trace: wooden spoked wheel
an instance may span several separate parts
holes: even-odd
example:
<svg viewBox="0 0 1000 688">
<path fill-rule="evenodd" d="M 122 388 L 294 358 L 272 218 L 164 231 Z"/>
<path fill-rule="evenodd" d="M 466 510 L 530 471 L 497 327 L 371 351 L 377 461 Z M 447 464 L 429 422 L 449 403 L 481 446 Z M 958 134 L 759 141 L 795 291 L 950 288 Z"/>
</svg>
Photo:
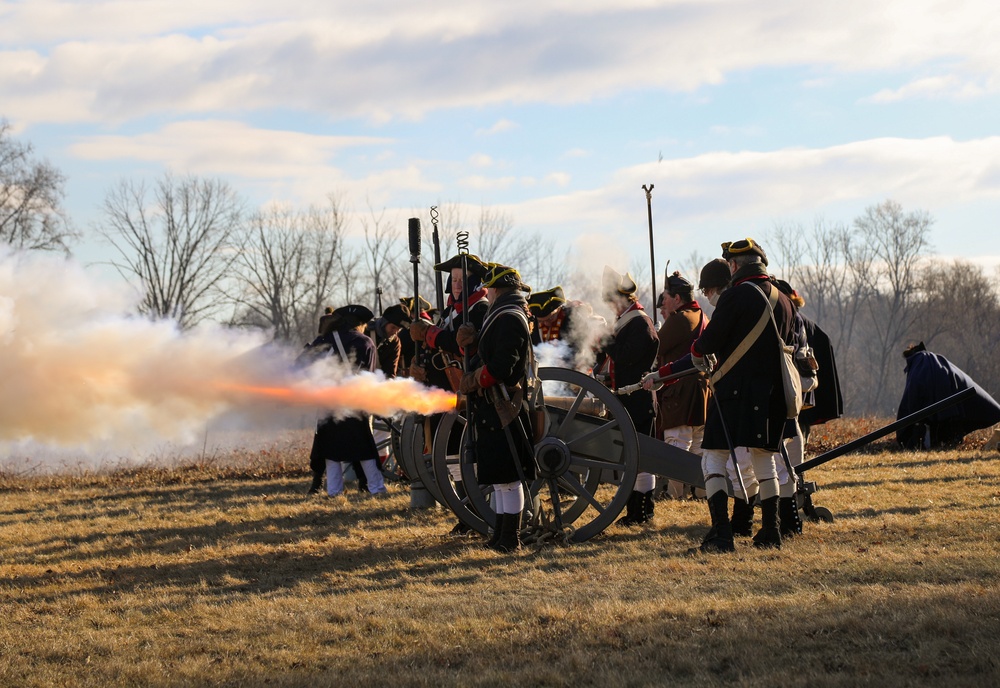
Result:
<svg viewBox="0 0 1000 688">
<path fill-rule="evenodd" d="M 544 510 L 547 521 L 560 531 L 572 526 L 571 540 L 581 542 L 601 532 L 616 519 L 624 507 L 632 490 L 638 469 L 639 450 L 635 429 L 623 405 L 609 389 L 592 377 L 570 369 L 542 368 L 539 372 L 545 402 L 544 433 L 535 445 L 536 476 L 528 487 L 533 505 Z M 452 412 L 444 416 L 436 431 L 432 455 L 437 491 L 462 522 L 484 535 L 492 525 L 496 517 L 490 501 L 492 486 L 477 484 L 475 463 L 448 457 L 446 447 L 451 432 L 467 432 L 467 420 L 463 414 Z M 460 497 L 449 472 L 449 465 L 457 461 L 460 465 L 466 496 Z"/>
</svg>

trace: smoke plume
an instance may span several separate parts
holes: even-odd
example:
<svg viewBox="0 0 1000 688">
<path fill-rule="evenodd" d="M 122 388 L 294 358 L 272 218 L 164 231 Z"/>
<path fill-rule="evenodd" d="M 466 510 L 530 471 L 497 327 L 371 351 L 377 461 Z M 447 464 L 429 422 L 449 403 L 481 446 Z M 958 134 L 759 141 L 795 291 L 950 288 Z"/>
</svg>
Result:
<svg viewBox="0 0 1000 688">
<path fill-rule="evenodd" d="M 384 380 L 378 372 L 357 375 L 328 359 L 301 371 L 292 365 L 297 352 L 268 345 L 266 334 L 208 325 L 181 333 L 174 323 L 126 315 L 134 306 L 129 290 L 103 285 L 73 261 L 15 252 L 0 246 L 0 376 L 3 399 L 0 421 L 0 442 L 6 449 L 27 442 L 56 447 L 137 449 L 169 442 L 189 443 L 201 438 L 209 422 L 222 416 L 243 418 L 247 426 L 256 426 L 265 418 L 294 408 L 301 418 L 303 409 L 344 415 L 357 410 L 386 416 L 402 410 L 428 413 L 453 408 L 454 394 L 425 387 L 409 379 Z"/>
</svg>

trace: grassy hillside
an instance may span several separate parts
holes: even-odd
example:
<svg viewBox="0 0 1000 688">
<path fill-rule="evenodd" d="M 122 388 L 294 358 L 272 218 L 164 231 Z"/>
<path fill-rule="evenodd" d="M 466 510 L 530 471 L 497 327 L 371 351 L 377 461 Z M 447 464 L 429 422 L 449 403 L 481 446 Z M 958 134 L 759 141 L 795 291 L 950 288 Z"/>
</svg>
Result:
<svg viewBox="0 0 1000 688">
<path fill-rule="evenodd" d="M 742 539 L 734 556 L 685 557 L 707 527 L 707 509 L 701 502 L 659 502 L 652 528 L 611 528 L 583 545 L 534 547 L 507 557 L 480 548 L 478 538 L 448 537 L 452 519 L 442 510 L 410 512 L 406 489 L 391 485 L 388 497 L 306 497 L 306 439 L 266 450 L 231 454 L 194 464 L 93 473 L 2 476 L 0 491 L 0 685 L 337 685 L 683 685 L 979 686 L 1000 684 L 1000 461 L 980 448 L 981 436 L 954 452 L 892 453 L 884 442 L 868 453 L 843 457 L 809 473 L 821 488 L 814 500 L 836 516 L 834 524 L 806 524 L 806 532 L 779 551 L 758 552 Z M 815 446 L 832 445 L 863 433 L 874 421 L 847 421 L 816 429 Z"/>
</svg>

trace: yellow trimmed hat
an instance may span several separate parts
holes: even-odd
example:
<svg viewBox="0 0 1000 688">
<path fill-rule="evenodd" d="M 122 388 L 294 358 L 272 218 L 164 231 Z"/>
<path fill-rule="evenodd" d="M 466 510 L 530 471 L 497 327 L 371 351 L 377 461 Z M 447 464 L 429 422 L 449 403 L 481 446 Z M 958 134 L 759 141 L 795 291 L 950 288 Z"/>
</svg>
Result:
<svg viewBox="0 0 1000 688">
<path fill-rule="evenodd" d="M 551 289 L 532 293 L 527 301 L 529 309 L 534 316 L 542 318 L 551 314 L 566 303 L 566 299 L 563 290 L 561 286 L 557 286 Z"/>
</svg>

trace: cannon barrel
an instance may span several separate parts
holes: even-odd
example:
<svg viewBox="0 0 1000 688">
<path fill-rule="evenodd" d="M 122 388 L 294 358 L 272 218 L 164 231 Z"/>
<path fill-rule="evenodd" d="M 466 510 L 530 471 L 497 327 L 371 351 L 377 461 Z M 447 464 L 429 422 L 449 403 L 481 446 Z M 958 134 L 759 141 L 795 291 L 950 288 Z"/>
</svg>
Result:
<svg viewBox="0 0 1000 688">
<path fill-rule="evenodd" d="M 842 456 L 885 436 L 910 425 L 964 400 L 975 394 L 975 388 L 970 387 L 945 398 L 907 416 L 852 441 L 828 451 L 802 463 L 794 469 L 796 473 L 800 474 L 807 470 Z"/>
</svg>

